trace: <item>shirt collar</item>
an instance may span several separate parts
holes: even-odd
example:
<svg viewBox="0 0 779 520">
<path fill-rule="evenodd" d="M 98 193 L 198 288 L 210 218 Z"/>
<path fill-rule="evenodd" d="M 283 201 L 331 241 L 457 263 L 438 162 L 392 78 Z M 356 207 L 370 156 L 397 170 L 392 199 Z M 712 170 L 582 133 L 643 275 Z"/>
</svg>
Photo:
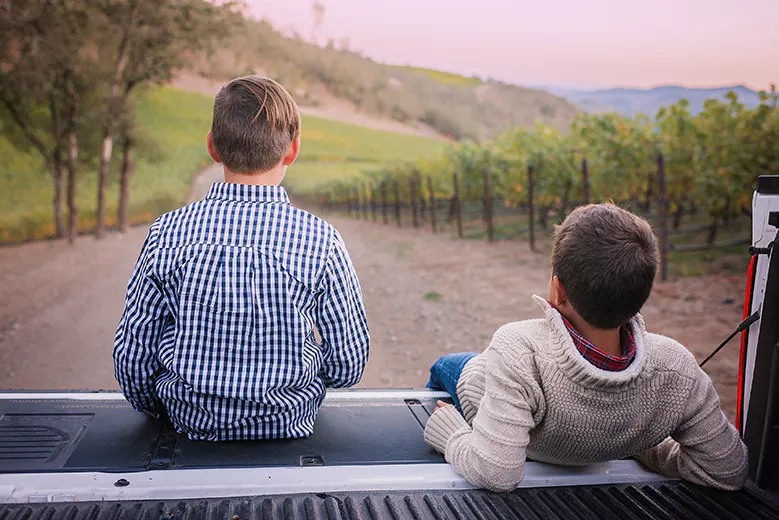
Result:
<svg viewBox="0 0 779 520">
<path fill-rule="evenodd" d="M 581 335 L 566 317 L 561 315 L 562 318 L 574 344 L 578 350 L 586 360 L 603 370 L 612 371 L 620 371 L 626 369 L 632 362 L 635 357 L 636 349 L 635 341 L 631 332 L 629 323 L 624 325 L 620 328 L 620 336 L 622 352 L 621 356 L 610 355 L 600 349 L 594 344 Z"/>
<path fill-rule="evenodd" d="M 614 388 L 631 383 L 642 373 L 647 365 L 648 356 L 646 346 L 649 338 L 643 319 L 640 314 L 636 314 L 629 322 L 630 330 L 634 340 L 636 348 L 633 360 L 626 369 L 618 371 L 607 371 L 600 369 L 585 359 L 575 346 L 560 313 L 555 310 L 545 299 L 534 295 L 533 299 L 543 310 L 547 325 L 549 329 L 549 341 L 543 343 L 539 348 L 543 349 L 544 353 L 556 362 L 568 379 L 589 388 L 598 389 Z"/>
<path fill-rule="evenodd" d="M 612 371 L 621 371 L 626 369 L 633 361 L 636 355 L 636 343 L 633 335 L 630 329 L 632 324 L 627 323 L 620 327 L 620 339 L 622 351 L 622 355 L 618 356 L 607 354 L 583 336 L 572 324 L 566 317 L 561 314 L 551 302 L 547 300 L 547 304 L 559 314 L 571 338 L 574 345 L 581 355 L 590 363 L 603 370 Z"/>
<path fill-rule="evenodd" d="M 278 186 L 260 186 L 232 183 L 221 182 L 213 184 L 205 198 L 207 200 L 217 199 L 242 202 L 258 202 L 281 203 L 290 204 L 285 188 Z"/>
</svg>

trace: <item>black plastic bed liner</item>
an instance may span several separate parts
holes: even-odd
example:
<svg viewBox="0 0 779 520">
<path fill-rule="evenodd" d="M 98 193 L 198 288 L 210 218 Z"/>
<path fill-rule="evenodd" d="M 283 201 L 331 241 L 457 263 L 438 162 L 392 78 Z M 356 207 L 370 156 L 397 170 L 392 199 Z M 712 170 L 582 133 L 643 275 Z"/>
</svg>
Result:
<svg viewBox="0 0 779 520">
<path fill-rule="evenodd" d="M 368 406 L 358 400 L 328 400 L 320 410 L 314 434 L 307 439 L 249 442 L 245 441 L 212 443 L 192 441 L 177 432 L 168 421 L 154 420 L 136 411 L 124 400 L 79 400 L 45 399 L 41 393 L 42 399 L 20 399 L 0 400 L 0 473 L 45 473 L 99 471 L 116 473 L 166 469 L 204 469 L 220 467 L 248 467 L 326 465 L 369 465 L 443 463 L 443 458 L 425 443 L 422 433 L 424 425 L 435 406 L 435 399 L 386 399 Z"/>
<path fill-rule="evenodd" d="M 532 484 L 505 494 L 466 489 L 444 475 L 444 485 L 427 485 L 420 473 L 425 468 L 450 472 L 442 456 L 425 444 L 421 430 L 435 406 L 436 395 L 418 392 L 333 392 L 320 411 L 314 435 L 306 439 L 287 441 L 196 443 L 175 432 L 168 422 L 151 419 L 135 411 L 120 397 L 81 396 L 77 400 L 66 394 L 0 393 L 0 493 L 8 504 L 0 504 L 0 520 L 176 520 L 222 518 L 226 520 L 305 519 L 434 519 L 457 518 L 493 519 L 618 518 L 688 518 L 779 519 L 777 499 L 753 487 L 733 494 L 673 481 L 654 481 L 646 470 L 631 473 L 629 480 L 610 480 L 617 470 L 612 464 L 597 477 L 608 483 L 592 486 L 593 479 L 575 486 L 579 469 L 559 480 L 559 468 L 535 468 Z M 305 486 L 268 489 L 264 484 L 274 470 L 274 480 L 284 474 L 296 476 L 283 482 L 293 485 L 299 477 Z M 332 478 L 359 480 L 358 474 L 373 478 L 389 478 L 387 488 L 375 481 L 343 487 Z M 241 472 L 239 477 L 226 477 L 225 470 Z M 206 487 L 215 483 L 224 487 L 221 491 Z M 233 495 L 241 498 L 188 498 L 193 497 L 221 497 Z M 183 498 L 150 500 L 154 496 Z M 185 480 L 196 474 L 201 481 Z"/>
<path fill-rule="evenodd" d="M 758 490 L 748 489 L 733 493 L 722 492 L 678 482 L 639 485 L 623 485 L 520 489 L 510 493 L 497 494 L 479 490 L 465 491 L 371 492 L 301 494 L 296 495 L 204 500 L 124 502 L 94 502 L 49 504 L 0 505 L 0 520 L 185 520 L 208 519 L 240 520 L 293 519 L 331 520 L 340 519 L 560 519 L 579 518 L 597 520 L 634 518 L 653 519 L 779 519 L 779 507 Z"/>
</svg>

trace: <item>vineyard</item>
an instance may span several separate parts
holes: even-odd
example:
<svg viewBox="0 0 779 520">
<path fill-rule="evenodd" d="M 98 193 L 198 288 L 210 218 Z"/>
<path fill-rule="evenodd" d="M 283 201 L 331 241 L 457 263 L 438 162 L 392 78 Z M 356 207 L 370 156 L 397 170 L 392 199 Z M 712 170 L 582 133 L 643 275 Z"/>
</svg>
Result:
<svg viewBox="0 0 779 520">
<path fill-rule="evenodd" d="M 654 119 L 641 115 L 631 118 L 615 114 L 579 114 L 566 135 L 539 123 L 533 129 L 515 128 L 486 143 L 464 142 L 453 144 L 436 156 L 388 163 L 380 168 L 360 170 L 335 180 L 323 178 L 296 195 L 309 198 L 327 211 L 343 211 L 401 225 L 405 218 L 412 227 L 429 224 L 435 232 L 448 225 L 460 236 L 485 237 L 490 240 L 527 237 L 532 248 L 537 235 L 547 233 L 577 204 L 611 200 L 649 218 L 660 236 L 664 260 L 670 251 L 698 251 L 747 243 L 752 190 L 759 174 L 779 174 L 779 113 L 776 90 L 762 95 L 761 105 L 747 110 L 731 92 L 727 101 L 707 100 L 703 111 L 693 117 L 685 101 L 660 110 Z"/>
</svg>

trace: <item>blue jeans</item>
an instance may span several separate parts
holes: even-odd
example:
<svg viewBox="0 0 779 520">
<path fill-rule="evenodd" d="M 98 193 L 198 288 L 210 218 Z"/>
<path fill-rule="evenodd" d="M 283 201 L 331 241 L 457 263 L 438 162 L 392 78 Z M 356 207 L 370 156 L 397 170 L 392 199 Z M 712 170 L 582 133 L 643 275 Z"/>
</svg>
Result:
<svg viewBox="0 0 779 520">
<path fill-rule="evenodd" d="M 447 391 L 452 398 L 457 409 L 462 413 L 462 411 L 456 389 L 463 369 L 467 363 L 479 354 L 472 352 L 466 352 L 464 353 L 458 353 L 448 354 L 438 359 L 433 365 L 430 370 L 430 379 L 426 387 L 430 389 Z"/>
</svg>

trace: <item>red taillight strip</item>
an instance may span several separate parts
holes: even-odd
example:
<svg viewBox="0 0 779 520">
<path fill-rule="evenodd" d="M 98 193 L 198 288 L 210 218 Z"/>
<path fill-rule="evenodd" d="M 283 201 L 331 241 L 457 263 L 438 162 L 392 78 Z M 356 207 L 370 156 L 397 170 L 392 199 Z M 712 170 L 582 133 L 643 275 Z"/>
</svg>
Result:
<svg viewBox="0 0 779 520">
<path fill-rule="evenodd" d="M 742 429 L 742 416 L 744 385 L 744 376 L 746 360 L 746 351 L 748 340 L 748 328 L 742 332 L 740 349 L 739 368 L 737 389 L 736 427 L 740 433 Z M 750 261 L 747 276 L 744 305 L 743 319 L 746 320 L 751 315 L 752 296 L 755 280 L 756 267 L 758 255 L 753 255 Z"/>
</svg>

